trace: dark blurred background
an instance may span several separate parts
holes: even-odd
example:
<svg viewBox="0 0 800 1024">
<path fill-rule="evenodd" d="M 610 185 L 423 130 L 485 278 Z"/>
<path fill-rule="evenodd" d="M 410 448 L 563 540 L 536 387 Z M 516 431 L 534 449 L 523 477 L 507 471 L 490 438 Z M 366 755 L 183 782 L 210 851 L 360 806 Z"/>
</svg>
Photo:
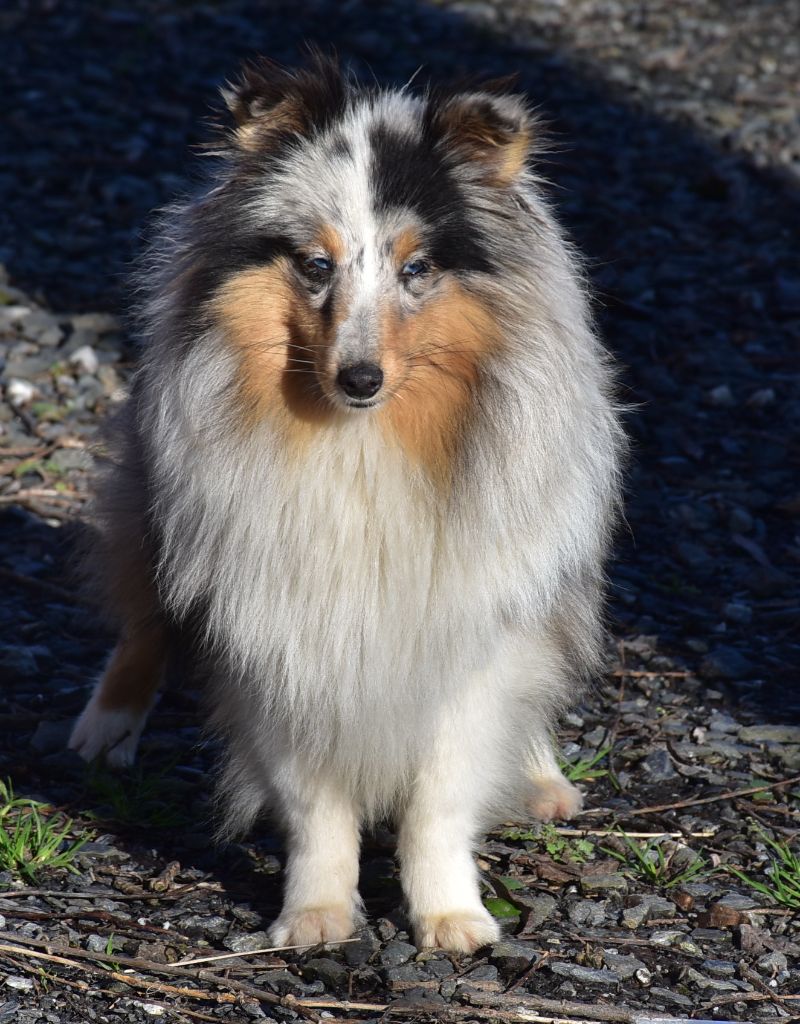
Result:
<svg viewBox="0 0 800 1024">
<path fill-rule="evenodd" d="M 612 572 L 612 629 L 654 671 L 697 671 L 708 686 L 776 721 L 797 712 L 800 683 L 798 400 L 800 109 L 800 5 L 794 2 L 687 0 L 506 0 L 494 2 L 239 2 L 218 3 L 46 1 L 5 5 L 0 14 L 2 57 L 0 61 L 0 258 L 15 285 L 61 311 L 125 313 L 125 276 L 151 211 L 185 189 L 203 168 L 193 148 L 209 135 L 204 122 L 218 108 L 217 89 L 248 55 L 263 54 L 294 64 L 305 40 L 332 46 L 364 77 L 400 84 L 421 68 L 421 79 L 515 74 L 551 125 L 557 149 L 542 162 L 554 202 L 588 260 L 602 333 L 623 366 L 621 399 L 635 407 L 627 419 L 634 444 L 628 510 Z M 32 520 L 5 516 L 4 545 L 35 560 L 48 529 Z M 81 658 L 96 661 L 108 638 L 70 644 L 56 630 L 49 653 L 81 674 Z M 10 627 L 36 591 L 8 591 L 0 624 Z M 62 569 L 57 557 L 44 573 L 55 584 Z M 47 612 L 28 607 L 30 624 Z"/>
</svg>

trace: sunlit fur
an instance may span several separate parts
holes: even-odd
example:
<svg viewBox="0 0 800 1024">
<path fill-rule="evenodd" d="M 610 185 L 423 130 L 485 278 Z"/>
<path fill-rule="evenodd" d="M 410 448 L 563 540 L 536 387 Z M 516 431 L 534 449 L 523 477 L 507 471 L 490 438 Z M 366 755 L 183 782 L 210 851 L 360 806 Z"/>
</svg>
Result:
<svg viewBox="0 0 800 1024">
<path fill-rule="evenodd" d="M 294 75 L 262 64 L 226 94 L 239 125 L 224 144 L 215 177 L 200 196 L 169 212 L 145 274 L 145 355 L 99 504 L 108 575 L 116 572 L 113 550 L 152 550 L 153 603 L 173 622 L 193 622 L 214 664 L 213 723 L 227 742 L 220 801 L 228 832 L 242 830 L 267 805 L 286 825 L 289 852 L 284 910 L 272 933 L 278 942 L 344 938 L 358 920 L 357 864 L 359 827 L 384 815 L 397 821 L 403 883 L 419 941 L 470 950 L 497 935 L 480 901 L 471 845 L 487 824 L 526 806 L 542 816 L 569 814 L 580 803 L 557 769 L 549 735 L 556 719 L 600 661 L 602 566 L 617 495 L 620 436 L 605 356 L 592 330 L 581 273 L 528 166 L 539 128 L 519 98 L 490 92 L 414 95 L 410 90 L 364 91 L 319 60 L 315 69 Z M 335 379 L 343 364 L 367 358 L 383 367 L 384 385 L 371 408 L 349 408 Z M 304 278 L 302 261 L 323 254 L 336 268 L 321 290 Z M 416 257 L 428 268 L 417 279 L 403 270 Z M 405 177 L 394 169 L 412 152 Z"/>
</svg>

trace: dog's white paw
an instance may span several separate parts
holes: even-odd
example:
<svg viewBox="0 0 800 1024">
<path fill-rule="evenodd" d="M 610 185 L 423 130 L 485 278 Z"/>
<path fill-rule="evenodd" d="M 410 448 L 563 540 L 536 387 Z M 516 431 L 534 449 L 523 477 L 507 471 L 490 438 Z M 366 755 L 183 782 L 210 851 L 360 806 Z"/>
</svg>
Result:
<svg viewBox="0 0 800 1024">
<path fill-rule="evenodd" d="M 499 925 L 486 910 L 456 911 L 455 912 L 421 917 L 414 922 L 414 933 L 417 945 L 421 948 L 437 948 L 454 952 L 469 953 L 498 940 L 500 933 Z"/>
<path fill-rule="evenodd" d="M 583 805 L 583 796 L 578 788 L 561 775 L 535 777 L 532 781 L 533 791 L 528 800 L 527 809 L 536 818 L 543 821 L 550 821 L 554 819 L 566 820 L 579 813 Z"/>
<path fill-rule="evenodd" d="M 147 712 L 128 709 L 105 709 L 99 706 L 98 697 L 94 694 L 74 725 L 68 744 L 69 748 L 74 750 L 85 760 L 90 762 L 102 755 L 109 766 L 118 768 L 127 767 L 134 763 L 137 747 L 147 716 Z"/>
<path fill-rule="evenodd" d="M 352 907 L 341 904 L 332 904 L 323 906 L 302 908 L 295 910 L 284 910 L 271 927 L 269 932 L 271 941 L 277 946 L 296 946 L 338 942 L 351 937 L 358 924 Z"/>
</svg>

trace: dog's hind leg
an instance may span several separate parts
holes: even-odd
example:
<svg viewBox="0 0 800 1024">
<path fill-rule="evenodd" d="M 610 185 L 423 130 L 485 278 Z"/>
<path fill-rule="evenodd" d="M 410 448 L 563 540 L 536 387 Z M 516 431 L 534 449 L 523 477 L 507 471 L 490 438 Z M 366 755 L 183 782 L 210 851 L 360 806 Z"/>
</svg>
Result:
<svg viewBox="0 0 800 1024">
<path fill-rule="evenodd" d="M 89 701 L 72 730 L 68 746 L 89 762 L 102 755 L 108 764 L 115 767 L 124 767 L 133 763 L 140 736 L 163 676 L 168 647 L 167 629 L 159 620 L 152 620 L 127 628 L 116 645 L 104 672 Z"/>
<path fill-rule="evenodd" d="M 527 770 L 531 785 L 530 794 L 526 802 L 528 811 L 536 818 L 543 821 L 571 818 L 581 810 L 583 803 L 583 797 L 579 789 L 566 778 L 558 767 L 553 748 L 553 741 L 549 732 L 548 723 L 533 723 L 527 762 Z"/>
</svg>

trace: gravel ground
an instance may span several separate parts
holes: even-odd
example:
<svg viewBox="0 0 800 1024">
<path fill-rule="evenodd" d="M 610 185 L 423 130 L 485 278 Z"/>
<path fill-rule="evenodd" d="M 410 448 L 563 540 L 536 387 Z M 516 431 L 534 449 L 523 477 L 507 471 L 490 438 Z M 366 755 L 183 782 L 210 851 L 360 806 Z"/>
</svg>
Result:
<svg viewBox="0 0 800 1024">
<path fill-rule="evenodd" d="M 629 1022 L 658 1015 L 738 1020 L 800 1018 L 800 923 L 797 903 L 779 892 L 774 865 L 780 850 L 796 856 L 800 809 L 800 646 L 797 330 L 800 325 L 799 156 L 800 4 L 794 2 L 690 0 L 440 3 L 111 3 L 41 1 L 0 11 L 4 116 L 0 125 L 0 259 L 8 269 L 0 284 L 0 776 L 12 779 L 17 795 L 44 801 L 43 815 L 90 839 L 69 871 L 40 871 L 34 879 L 0 875 L 0 1021 L 296 1020 L 331 1011 L 339 1019 L 378 1020 L 389 1004 L 396 1019 L 520 1020 L 540 1016 Z M 123 778 L 85 769 L 63 750 L 64 736 L 112 642 L 74 588 L 69 566 L 97 424 L 124 392 L 136 355 L 119 318 L 124 310 L 123 276 L 150 210 L 186 186 L 213 92 L 244 56 L 259 51 L 292 61 L 303 38 L 335 43 L 344 57 L 386 81 L 402 81 L 424 64 L 434 78 L 515 73 L 551 122 L 558 149 L 546 161 L 555 201 L 589 259 L 602 331 L 620 358 L 635 447 L 627 519 L 613 568 L 609 672 L 590 701 L 563 723 L 563 753 L 586 792 L 588 811 L 565 830 L 510 823 L 488 838 L 480 853 L 489 899 L 504 918 L 508 940 L 469 959 L 418 952 L 407 935 L 389 833 L 372 835 L 364 852 L 363 883 L 371 925 L 359 941 L 330 949 L 260 955 L 178 968 L 177 959 L 261 948 L 279 898 L 282 848 L 267 822 L 243 845 L 213 847 L 208 798 L 214 749 L 199 741 L 198 694 L 185 686 L 166 693 L 146 737 L 140 766 Z M 329 1004 L 348 998 L 373 1008 L 344 1010 Z M 0 801 L 0 828 L 17 814 Z"/>
</svg>

